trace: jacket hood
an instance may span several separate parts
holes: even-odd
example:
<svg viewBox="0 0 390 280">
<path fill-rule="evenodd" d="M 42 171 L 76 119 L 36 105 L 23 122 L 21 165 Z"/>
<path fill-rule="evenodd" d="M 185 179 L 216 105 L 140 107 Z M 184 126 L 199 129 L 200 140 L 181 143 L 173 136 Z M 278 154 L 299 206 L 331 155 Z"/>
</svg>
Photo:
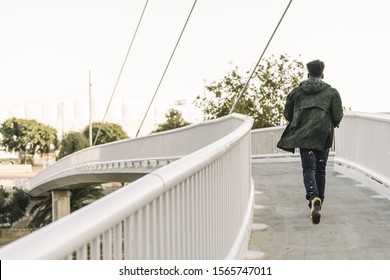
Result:
<svg viewBox="0 0 390 280">
<path fill-rule="evenodd" d="M 313 94 L 321 91 L 330 86 L 321 79 L 312 77 L 304 81 L 300 84 L 301 88 L 307 93 L 309 94 Z"/>
</svg>

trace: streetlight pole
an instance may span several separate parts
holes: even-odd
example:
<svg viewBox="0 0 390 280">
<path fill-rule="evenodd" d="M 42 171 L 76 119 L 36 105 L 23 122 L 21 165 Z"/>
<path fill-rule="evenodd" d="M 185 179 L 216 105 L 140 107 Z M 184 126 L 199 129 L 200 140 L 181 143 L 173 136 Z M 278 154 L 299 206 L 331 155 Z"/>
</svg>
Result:
<svg viewBox="0 0 390 280">
<path fill-rule="evenodd" d="M 64 136 L 64 103 L 62 100 L 61 107 L 61 122 L 62 136 L 61 136 L 63 140 Z"/>
<path fill-rule="evenodd" d="M 93 136 L 92 138 L 92 99 L 91 86 L 92 88 L 91 79 L 91 70 L 89 70 L 89 143 L 91 147 L 93 145 L 92 140 Z"/>
</svg>

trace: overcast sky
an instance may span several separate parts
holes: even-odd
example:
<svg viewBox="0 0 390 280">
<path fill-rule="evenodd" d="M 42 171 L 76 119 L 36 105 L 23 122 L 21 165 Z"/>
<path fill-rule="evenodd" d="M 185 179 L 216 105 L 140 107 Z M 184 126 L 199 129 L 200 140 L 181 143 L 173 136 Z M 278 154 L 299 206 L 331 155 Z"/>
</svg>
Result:
<svg viewBox="0 0 390 280">
<path fill-rule="evenodd" d="M 47 0 L 0 0 L 0 85 L 1 107 L 28 102 L 67 96 L 88 94 L 88 70 L 92 72 L 92 91 L 95 98 L 110 96 L 127 50 L 146 0 L 69 0 L 65 1 Z M 378 111 L 390 111 L 388 99 L 390 91 L 386 83 L 390 61 L 389 51 L 390 1 L 382 0 L 294 0 L 265 56 L 287 54 L 294 58 L 300 58 L 305 62 L 318 58 L 325 62 L 325 81 L 339 90 L 345 106 L 351 106 L 353 110 L 373 112 Z M 158 94 L 155 103 L 173 104 L 175 100 L 186 99 L 190 102 L 203 92 L 204 84 L 221 78 L 237 65 L 243 73 L 252 69 L 289 1 L 285 0 L 198 0 L 191 18 Z M 149 101 L 154 92 L 192 5 L 193 0 L 150 0 L 116 94 L 120 96 Z"/>
</svg>

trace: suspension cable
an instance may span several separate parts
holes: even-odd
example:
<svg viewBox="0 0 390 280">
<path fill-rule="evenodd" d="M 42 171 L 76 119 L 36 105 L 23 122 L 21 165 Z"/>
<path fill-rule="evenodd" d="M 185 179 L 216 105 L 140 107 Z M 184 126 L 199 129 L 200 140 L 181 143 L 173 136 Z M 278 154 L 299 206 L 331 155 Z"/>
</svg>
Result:
<svg viewBox="0 0 390 280">
<path fill-rule="evenodd" d="M 189 14 L 183 27 L 179 37 L 174 48 L 172 53 L 167 64 L 160 80 L 152 98 L 150 102 L 146 112 L 143 118 L 136 134 L 136 138 L 137 137 L 142 127 L 147 115 L 156 96 L 161 84 L 170 65 L 172 59 L 174 55 L 182 36 L 191 16 L 197 1 L 198 0 L 195 0 Z"/>
<path fill-rule="evenodd" d="M 258 61 L 247 81 L 245 85 L 241 91 L 235 102 L 232 107 L 229 113 L 230 114 L 231 114 L 235 111 L 239 101 L 246 90 L 249 84 L 249 83 L 253 76 L 265 53 L 281 23 L 290 6 L 290 5 L 292 2 L 292 0 L 290 0 L 285 10 L 272 34 Z"/>
<path fill-rule="evenodd" d="M 96 143 L 99 135 L 103 124 L 104 124 L 107 115 L 110 107 L 120 79 L 126 63 L 128 57 L 133 45 L 135 39 L 139 28 L 141 23 L 146 9 L 148 4 L 149 0 L 146 0 L 142 13 L 140 17 L 135 31 L 128 49 L 121 68 L 116 81 L 115 85 L 108 104 L 101 124 L 100 125 L 98 130 L 94 141 L 94 146 Z"/>
</svg>

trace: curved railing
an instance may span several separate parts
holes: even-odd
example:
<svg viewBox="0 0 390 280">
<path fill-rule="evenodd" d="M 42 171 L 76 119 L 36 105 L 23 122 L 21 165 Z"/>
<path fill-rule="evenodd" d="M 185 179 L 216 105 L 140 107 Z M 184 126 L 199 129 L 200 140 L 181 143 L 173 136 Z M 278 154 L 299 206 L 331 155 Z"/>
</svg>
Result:
<svg viewBox="0 0 390 280">
<path fill-rule="evenodd" d="M 155 157 L 172 156 L 183 156 L 182 158 L 160 168 L 117 191 L 39 230 L 0 249 L 0 259 L 185 259 L 231 259 L 244 257 L 248 242 L 252 220 L 254 191 L 251 179 L 250 146 L 252 120 L 248 117 L 234 114 L 223 118 L 161 134 L 128 141 L 138 142 L 141 148 L 130 151 L 138 158 L 151 156 L 146 150 L 152 150 Z M 89 149 L 63 160 L 48 170 L 57 175 L 64 166 L 111 158 L 114 146 L 123 148 L 121 142 Z M 41 174 L 37 179 L 46 181 Z M 154 140 L 160 139 L 159 146 Z"/>
<path fill-rule="evenodd" d="M 345 114 L 339 129 L 336 132 L 336 146 L 335 169 L 339 172 L 369 184 L 372 185 L 382 185 L 390 188 L 390 115 L 352 112 Z"/>
<path fill-rule="evenodd" d="M 184 156 L 196 151 L 216 141 L 223 136 L 231 132 L 232 129 L 239 124 L 236 118 L 225 119 L 216 121 L 211 121 L 173 130 L 138 138 L 119 141 L 112 143 L 96 146 L 79 151 L 58 161 L 44 170 L 28 181 L 27 188 L 32 196 L 38 196 L 44 192 L 50 191 L 58 187 L 54 182 L 62 178 L 66 178 L 84 173 L 86 174 L 111 169 L 129 169 L 136 168 L 143 164 L 145 168 L 151 165 L 160 165 L 161 162 L 165 163 Z"/>
</svg>

